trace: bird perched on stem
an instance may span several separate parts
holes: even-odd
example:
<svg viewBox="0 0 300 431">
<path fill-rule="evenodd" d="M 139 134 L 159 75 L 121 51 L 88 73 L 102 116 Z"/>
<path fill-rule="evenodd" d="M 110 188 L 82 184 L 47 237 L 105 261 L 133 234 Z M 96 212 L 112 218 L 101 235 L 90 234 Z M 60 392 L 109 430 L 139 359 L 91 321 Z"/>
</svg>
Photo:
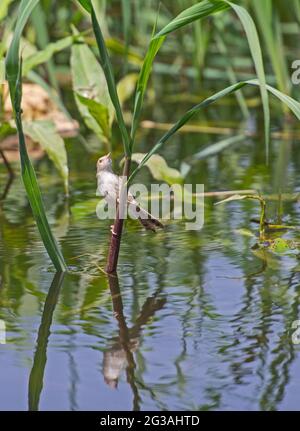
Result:
<svg viewBox="0 0 300 431">
<path fill-rule="evenodd" d="M 103 196 L 108 203 L 114 205 L 120 202 L 121 198 L 121 189 L 120 189 L 122 182 L 119 176 L 114 173 L 112 169 L 112 159 L 111 158 L 110 153 L 98 159 L 97 164 L 97 173 L 96 175 L 97 179 L 98 191 L 101 196 Z M 127 205 L 132 207 L 135 211 L 136 217 L 146 229 L 151 230 L 155 232 L 157 228 L 164 228 L 164 226 L 161 222 L 140 206 L 132 194 L 129 192 L 127 196 Z M 113 228 L 111 233 L 115 234 Z"/>
</svg>

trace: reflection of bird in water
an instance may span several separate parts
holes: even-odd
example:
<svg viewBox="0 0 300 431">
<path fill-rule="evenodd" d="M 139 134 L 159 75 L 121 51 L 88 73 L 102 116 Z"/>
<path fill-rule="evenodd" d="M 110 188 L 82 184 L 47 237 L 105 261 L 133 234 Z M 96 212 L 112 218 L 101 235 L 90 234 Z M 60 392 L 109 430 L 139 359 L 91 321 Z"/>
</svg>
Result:
<svg viewBox="0 0 300 431">
<path fill-rule="evenodd" d="M 112 346 L 104 352 L 103 363 L 103 372 L 105 383 L 113 389 L 117 388 L 120 375 L 125 368 L 133 365 L 129 363 L 132 358 L 132 353 L 138 350 L 142 326 L 146 324 L 153 315 L 165 305 L 166 298 L 149 297 L 146 301 L 142 309 L 140 314 L 132 328 L 128 329 L 125 321 L 124 314 L 120 315 L 120 310 L 117 319 L 119 323 L 119 335 Z"/>
<path fill-rule="evenodd" d="M 116 389 L 118 385 L 118 381 L 119 377 L 124 369 L 129 365 L 127 360 L 128 354 L 120 342 L 116 342 L 110 349 L 104 352 L 103 363 L 103 371 L 104 379 L 105 383 L 113 389 Z M 130 352 L 136 351 L 139 345 L 139 339 L 131 339 L 128 347 Z"/>
</svg>

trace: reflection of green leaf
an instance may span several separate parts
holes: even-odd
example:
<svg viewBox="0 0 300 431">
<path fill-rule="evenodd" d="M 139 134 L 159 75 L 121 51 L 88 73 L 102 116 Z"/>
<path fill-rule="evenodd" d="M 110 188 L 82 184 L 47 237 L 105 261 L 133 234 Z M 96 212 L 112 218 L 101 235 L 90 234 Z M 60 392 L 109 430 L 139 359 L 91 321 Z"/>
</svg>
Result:
<svg viewBox="0 0 300 431">
<path fill-rule="evenodd" d="M 45 302 L 41 323 L 39 328 L 36 348 L 33 365 L 29 379 L 29 392 L 28 390 L 29 408 L 30 411 L 38 411 L 41 392 L 43 387 L 43 381 L 45 368 L 47 360 L 47 348 L 53 316 L 58 299 L 60 290 L 64 279 L 64 274 L 56 273 L 54 277 L 47 296 Z"/>
<path fill-rule="evenodd" d="M 250 237 L 255 238 L 255 236 L 249 229 L 243 228 L 239 228 L 241 229 L 236 229 L 234 232 L 238 234 L 246 237 Z"/>
<path fill-rule="evenodd" d="M 149 169 L 153 177 L 158 180 L 162 180 L 170 184 L 177 183 L 181 183 L 183 180 L 183 178 L 178 170 L 169 167 L 165 160 L 162 156 L 156 154 L 152 156 L 152 158 L 147 161 L 146 165 Z M 145 157 L 145 153 L 132 153 L 132 160 L 138 163 Z"/>
<path fill-rule="evenodd" d="M 277 238 L 272 241 L 271 242 L 269 247 L 273 252 L 278 253 L 282 253 L 296 249 L 296 245 L 294 241 L 285 239 L 283 238 Z"/>
<path fill-rule="evenodd" d="M 47 153 L 49 157 L 53 162 L 60 174 L 64 181 L 64 183 L 66 194 L 68 194 L 68 170 L 67 155 L 63 139 L 59 135 L 56 131 L 53 123 L 48 121 L 33 121 L 24 123 L 24 130 L 25 134 L 29 136 L 33 141 L 38 142 L 41 146 Z"/>
<path fill-rule="evenodd" d="M 73 44 L 71 50 L 71 69 L 73 85 L 73 89 L 75 94 L 75 99 L 79 110 L 87 126 L 97 134 L 102 140 L 104 136 L 102 129 L 99 125 L 99 121 L 96 121 L 94 117 L 91 113 L 87 104 L 78 98 L 78 93 L 86 99 L 91 99 L 107 108 L 109 114 L 113 109 L 103 71 L 95 56 L 88 46 L 81 41 L 82 43 Z M 77 34 L 76 30 L 73 31 Z"/>
<path fill-rule="evenodd" d="M 277 270 L 280 265 L 280 263 L 274 254 L 270 253 L 268 249 L 264 248 L 254 248 L 253 247 L 252 252 L 255 256 L 261 260 L 267 265 L 269 269 Z"/>
<path fill-rule="evenodd" d="M 109 113 L 107 107 L 96 101 L 92 99 L 87 98 L 77 93 L 76 95 L 80 102 L 88 108 L 89 112 L 91 115 L 93 117 L 100 127 L 103 134 L 106 139 L 109 140 L 111 136 L 111 132 L 110 123 Z"/>
</svg>

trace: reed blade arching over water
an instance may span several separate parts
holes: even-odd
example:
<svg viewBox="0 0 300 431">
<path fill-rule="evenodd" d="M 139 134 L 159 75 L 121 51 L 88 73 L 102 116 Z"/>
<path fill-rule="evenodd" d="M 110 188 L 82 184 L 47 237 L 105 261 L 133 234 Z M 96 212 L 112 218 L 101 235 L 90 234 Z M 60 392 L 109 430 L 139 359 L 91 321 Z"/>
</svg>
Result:
<svg viewBox="0 0 300 431">
<path fill-rule="evenodd" d="M 37 4 L 39 0 L 22 0 L 20 6 L 18 19 L 16 25 L 14 34 L 6 59 L 6 74 L 9 85 L 10 95 L 19 138 L 19 147 L 22 171 L 22 177 L 27 194 L 37 226 L 46 249 L 57 271 L 66 271 L 66 265 L 63 257 L 51 230 L 45 211 L 41 194 L 33 167 L 28 156 L 22 124 L 22 111 L 21 107 L 22 97 L 22 61 L 19 50 L 21 36 L 24 27 L 33 9 Z"/>
</svg>

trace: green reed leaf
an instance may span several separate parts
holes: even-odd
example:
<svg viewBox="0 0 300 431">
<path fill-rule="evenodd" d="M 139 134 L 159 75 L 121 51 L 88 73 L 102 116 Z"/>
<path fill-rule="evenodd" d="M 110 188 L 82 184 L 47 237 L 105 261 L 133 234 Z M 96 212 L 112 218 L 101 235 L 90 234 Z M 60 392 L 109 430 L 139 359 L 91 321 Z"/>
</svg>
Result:
<svg viewBox="0 0 300 431">
<path fill-rule="evenodd" d="M 145 92 L 154 59 L 163 42 L 166 35 L 184 26 L 197 20 L 205 18 L 218 12 L 224 11 L 232 8 L 238 16 L 244 28 L 255 67 L 257 76 L 260 82 L 260 88 L 263 106 L 265 125 L 265 138 L 267 158 L 268 158 L 269 146 L 270 115 L 269 111 L 268 94 L 266 88 L 266 82 L 260 45 L 255 25 L 251 17 L 245 9 L 237 5 L 226 0 L 204 0 L 187 9 L 182 12 L 169 23 L 164 28 L 154 35 L 150 43 L 140 74 L 136 90 L 134 110 L 131 134 L 132 146 L 139 121 Z"/>
<path fill-rule="evenodd" d="M 91 11 L 92 23 L 100 56 L 100 63 L 106 78 L 107 85 L 111 100 L 114 106 L 116 115 L 117 122 L 122 136 L 124 151 L 127 156 L 129 156 L 131 152 L 130 138 L 126 127 L 118 95 L 114 76 L 112 67 L 108 53 L 103 36 L 102 32 L 97 19 L 93 6 L 91 6 Z"/>
<path fill-rule="evenodd" d="M 254 23 L 251 17 L 247 11 L 242 7 L 234 3 L 225 0 L 231 7 L 234 10 L 241 22 L 245 31 L 252 58 L 254 63 L 256 72 L 260 85 L 260 90 L 263 108 L 264 116 L 265 136 L 266 156 L 267 162 L 269 155 L 269 145 L 270 123 L 270 115 L 268 94 L 266 86 L 266 79 L 264 70 L 262 54 L 259 40 L 256 28 Z"/>
<path fill-rule="evenodd" d="M 22 174 L 22 178 L 35 220 L 45 247 L 57 271 L 66 271 L 67 268 L 63 257 L 50 228 L 43 204 L 42 197 L 37 181 L 34 169 L 29 158 L 27 151 L 21 116 L 22 84 L 22 64 L 19 55 L 20 38 L 25 25 L 33 9 L 37 4 L 39 0 L 22 0 L 20 4 L 18 17 L 12 41 L 7 54 L 6 65 L 6 74 L 9 85 L 10 95 L 14 112 L 15 120 L 18 132 Z"/>
<path fill-rule="evenodd" d="M 153 154 L 157 153 L 164 144 L 182 127 L 197 113 L 202 109 L 217 101 L 223 97 L 238 90 L 247 85 L 251 85 L 260 87 L 261 83 L 257 78 L 253 80 L 243 81 L 230 86 L 216 93 L 193 107 L 184 114 L 182 118 L 175 123 L 159 140 L 149 152 L 147 153 L 138 166 L 132 173 L 129 179 L 130 182 L 137 173 L 145 164 Z M 300 103 L 294 99 L 269 85 L 266 85 L 266 89 L 274 95 L 286 105 L 296 116 L 300 121 Z"/>
<path fill-rule="evenodd" d="M 44 49 L 37 52 L 28 57 L 24 60 L 23 69 L 23 75 L 27 75 L 29 71 L 39 65 L 48 61 L 52 58 L 54 54 L 63 50 L 71 46 L 75 38 L 71 36 L 66 37 L 61 39 L 56 42 L 50 43 Z"/>
<path fill-rule="evenodd" d="M 154 36 L 154 39 L 159 38 L 168 34 L 190 23 L 208 16 L 217 12 L 222 11 L 229 9 L 229 5 L 225 1 L 221 0 L 204 0 L 186 9 L 177 16 L 161 30 Z"/>
<path fill-rule="evenodd" d="M 90 0 L 78 0 L 78 1 L 81 5 L 87 12 L 91 13 L 91 8 L 92 8 Z"/>
<path fill-rule="evenodd" d="M 35 142 L 39 143 L 46 152 L 49 158 L 51 159 L 63 180 L 65 192 L 68 197 L 69 193 L 69 171 L 68 167 L 67 154 L 64 141 L 62 137 L 58 133 L 53 122 L 48 120 L 36 120 L 34 121 L 26 122 L 22 125 L 26 136 L 28 136 Z"/>
</svg>

